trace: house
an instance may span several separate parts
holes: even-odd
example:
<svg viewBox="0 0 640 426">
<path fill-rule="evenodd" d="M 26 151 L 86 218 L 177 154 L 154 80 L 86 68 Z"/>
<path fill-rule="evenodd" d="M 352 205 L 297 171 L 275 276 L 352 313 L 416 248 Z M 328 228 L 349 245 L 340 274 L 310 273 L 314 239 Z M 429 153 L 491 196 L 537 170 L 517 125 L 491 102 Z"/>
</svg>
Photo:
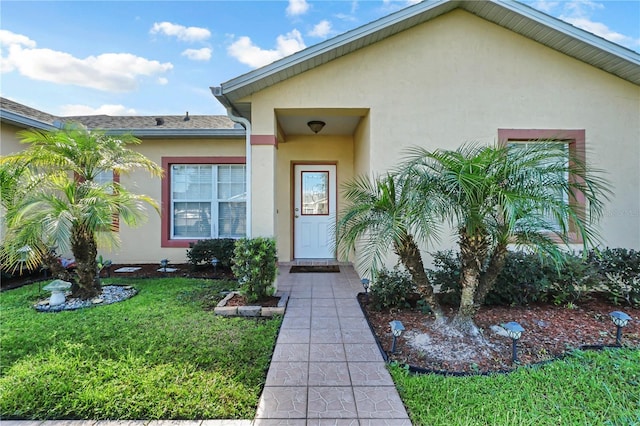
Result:
<svg viewBox="0 0 640 426">
<path fill-rule="evenodd" d="M 127 177 L 137 190 L 162 201 L 162 214 L 136 230 L 121 229 L 122 247 L 111 256 L 115 262 L 156 262 L 160 259 L 183 260 L 190 240 L 219 236 L 276 236 L 280 260 L 336 258 L 330 229 L 343 202 L 340 185 L 358 175 L 381 173 L 395 166 L 408 146 L 454 149 L 466 142 L 524 141 L 545 138 L 567 144 L 570 150 L 585 151 L 588 163 L 607 171 L 614 193 L 600 226 L 605 246 L 640 249 L 640 55 L 522 4 L 505 0 L 479 1 L 437 0 L 422 2 L 211 88 L 213 96 L 227 108 L 228 117 L 56 117 L 2 100 L 2 155 L 16 149 L 15 130 L 26 127 L 49 128 L 61 120 L 75 119 L 91 127 L 130 132 L 144 140 L 139 150 L 166 169 L 165 179 L 152 182 L 135 176 Z M 432 250 L 453 247 L 454 240 L 446 240 Z"/>
</svg>

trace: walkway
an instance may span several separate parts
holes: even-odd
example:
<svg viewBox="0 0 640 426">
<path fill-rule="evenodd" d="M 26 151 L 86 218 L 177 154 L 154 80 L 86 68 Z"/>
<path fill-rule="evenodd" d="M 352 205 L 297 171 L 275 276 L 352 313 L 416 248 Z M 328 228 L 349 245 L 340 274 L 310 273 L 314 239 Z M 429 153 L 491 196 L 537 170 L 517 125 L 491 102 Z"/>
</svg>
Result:
<svg viewBox="0 0 640 426">
<path fill-rule="evenodd" d="M 290 292 L 289 300 L 255 420 L 153 421 L 19 421 L 3 420 L 1 426 L 279 426 L 411 426 L 407 414 L 385 365 L 382 356 L 356 298 L 356 294 L 362 290 L 360 280 L 352 266 L 340 266 L 341 273 L 289 273 L 290 266 L 281 266 L 278 281 L 279 290 Z"/>
<path fill-rule="evenodd" d="M 287 425 L 291 426 L 330 425 L 390 426 L 411 425 L 404 407 L 386 367 L 379 349 L 355 296 L 362 290 L 360 280 L 352 266 L 341 265 L 341 273 L 289 273 L 290 266 L 281 266 L 278 281 L 279 290 L 290 292 L 290 297 L 254 423 L 258 426 Z"/>
</svg>

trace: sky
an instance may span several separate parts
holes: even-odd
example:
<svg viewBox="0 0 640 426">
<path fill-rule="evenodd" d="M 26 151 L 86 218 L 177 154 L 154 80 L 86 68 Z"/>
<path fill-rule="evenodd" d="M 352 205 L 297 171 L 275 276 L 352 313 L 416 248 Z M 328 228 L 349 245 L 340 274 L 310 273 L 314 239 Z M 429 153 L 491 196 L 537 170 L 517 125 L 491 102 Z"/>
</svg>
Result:
<svg viewBox="0 0 640 426">
<path fill-rule="evenodd" d="M 301 50 L 380 18 L 417 2 L 413 0 L 364 0 L 318 1 L 309 0 L 253 1 L 234 0 L 166 1 L 55 1 L 1 0 L 0 8 L 0 96 L 57 116 L 106 114 L 111 115 L 181 115 L 188 111 L 192 115 L 226 114 L 225 110 L 210 93 L 210 88 Z M 640 53 L 640 0 L 521 0 L 525 4 Z"/>
</svg>

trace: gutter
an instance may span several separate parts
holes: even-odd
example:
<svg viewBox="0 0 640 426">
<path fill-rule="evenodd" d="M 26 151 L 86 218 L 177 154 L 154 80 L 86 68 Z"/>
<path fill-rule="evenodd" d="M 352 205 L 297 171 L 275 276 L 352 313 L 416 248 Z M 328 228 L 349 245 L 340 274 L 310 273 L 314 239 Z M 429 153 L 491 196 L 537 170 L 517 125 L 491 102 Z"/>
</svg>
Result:
<svg viewBox="0 0 640 426">
<path fill-rule="evenodd" d="M 242 125 L 245 130 L 246 171 L 246 238 L 252 238 L 252 219 L 251 215 L 252 207 L 252 153 L 250 136 L 251 138 L 251 124 L 249 120 L 236 114 L 235 109 L 229 99 L 223 94 L 222 87 L 209 87 L 213 95 L 226 109 L 228 117 L 233 121 Z"/>
</svg>

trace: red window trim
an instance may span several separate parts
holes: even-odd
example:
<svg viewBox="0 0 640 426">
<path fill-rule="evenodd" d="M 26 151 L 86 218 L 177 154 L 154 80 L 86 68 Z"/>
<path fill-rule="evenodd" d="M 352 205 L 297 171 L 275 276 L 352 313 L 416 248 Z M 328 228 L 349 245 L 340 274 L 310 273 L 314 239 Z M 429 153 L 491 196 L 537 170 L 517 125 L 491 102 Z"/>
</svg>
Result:
<svg viewBox="0 0 640 426">
<path fill-rule="evenodd" d="M 584 129 L 498 129 L 498 140 L 500 145 L 505 145 L 510 141 L 523 141 L 550 140 L 564 141 L 568 142 L 570 155 L 578 159 L 584 163 L 586 159 L 586 152 L 585 148 L 586 138 L 586 133 Z M 586 200 L 584 194 L 580 192 L 575 194 L 571 197 L 577 205 L 582 215 L 586 210 Z M 568 235 L 569 242 L 573 244 L 582 244 L 583 240 L 580 234 L 575 231 L 575 226 L 571 223 Z M 576 176 L 569 176 L 569 179 L 576 179 Z"/>
<path fill-rule="evenodd" d="M 200 157 L 187 156 L 183 157 L 162 157 L 161 161 L 162 167 L 165 171 L 161 183 L 161 247 L 174 248 L 189 248 L 189 244 L 198 241 L 198 239 L 171 239 L 170 203 L 171 197 L 170 191 L 171 173 L 171 166 L 175 164 L 246 164 L 246 157 L 240 156 L 219 157 L 215 156 L 207 157 Z"/>
</svg>

